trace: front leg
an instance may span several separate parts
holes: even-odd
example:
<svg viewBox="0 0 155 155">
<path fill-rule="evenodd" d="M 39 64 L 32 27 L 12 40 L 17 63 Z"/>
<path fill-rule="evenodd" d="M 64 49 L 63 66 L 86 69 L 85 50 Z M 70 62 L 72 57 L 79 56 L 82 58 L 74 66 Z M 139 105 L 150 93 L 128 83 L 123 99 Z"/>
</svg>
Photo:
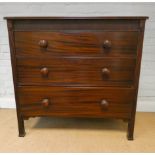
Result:
<svg viewBox="0 0 155 155">
<path fill-rule="evenodd" d="M 18 125 L 19 137 L 24 137 L 26 133 L 25 133 L 24 120 L 22 116 L 18 116 Z"/>
<path fill-rule="evenodd" d="M 128 125 L 127 138 L 129 140 L 133 140 L 134 129 L 134 125 L 135 121 L 131 119 L 128 121 Z"/>
</svg>

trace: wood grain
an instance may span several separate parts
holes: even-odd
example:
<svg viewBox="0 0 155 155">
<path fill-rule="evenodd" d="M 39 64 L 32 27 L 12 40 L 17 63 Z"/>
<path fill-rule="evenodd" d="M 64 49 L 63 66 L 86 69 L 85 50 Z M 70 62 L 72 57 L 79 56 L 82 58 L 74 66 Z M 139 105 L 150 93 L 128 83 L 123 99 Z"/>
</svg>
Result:
<svg viewBox="0 0 155 155">
<path fill-rule="evenodd" d="M 131 87 L 133 84 L 134 71 L 136 60 L 131 58 L 120 58 L 116 59 L 110 58 L 85 58 L 55 57 L 43 59 L 27 58 L 21 58 L 21 57 L 17 59 L 18 69 L 18 81 L 19 85 L 48 85 L 71 86 L 75 85 L 84 86 L 126 86 Z M 41 72 L 42 68 L 47 68 L 48 70 L 48 75 L 43 77 Z M 108 77 L 102 73 L 103 68 L 107 68 L 110 72 Z"/>
<path fill-rule="evenodd" d="M 102 117 L 111 116 L 128 118 L 130 117 L 131 107 L 134 97 L 134 90 L 132 89 L 121 89 L 93 87 L 18 87 L 19 99 L 19 100 L 21 104 L 21 109 L 24 116 L 45 116 L 49 115 L 68 116 L 74 116 L 81 117 L 85 116 L 96 117 Z M 101 104 L 102 100 L 107 100 L 108 103 L 109 101 L 109 106 L 107 110 L 103 109 Z M 50 101 L 50 105 L 46 109 L 42 104 L 42 100 L 45 99 L 49 99 Z"/>
<path fill-rule="evenodd" d="M 128 140 L 133 140 L 133 137 L 137 99 L 140 70 L 144 32 L 144 28 L 146 17 L 91 17 L 85 18 L 79 17 L 72 17 L 68 18 L 62 17 L 10 17 L 7 18 L 11 51 L 11 55 L 15 92 L 16 100 L 19 131 L 19 136 L 25 136 L 24 123 L 24 118 L 39 116 L 78 117 L 108 117 L 124 119 L 128 121 Z"/>
<path fill-rule="evenodd" d="M 83 31 L 72 31 L 68 30 L 70 31 L 54 32 L 15 32 L 15 36 L 16 48 L 17 55 L 32 56 L 60 56 L 64 55 L 73 56 L 135 56 L 136 54 L 137 45 L 138 37 L 138 32 L 107 32 L 99 31 L 101 32 Z M 111 42 L 111 48 L 106 49 L 105 47 L 104 49 L 104 42 L 107 41 L 107 40 Z M 43 40 L 48 43 L 47 47 L 43 48 L 44 47 L 40 47 L 39 42 Z"/>
</svg>

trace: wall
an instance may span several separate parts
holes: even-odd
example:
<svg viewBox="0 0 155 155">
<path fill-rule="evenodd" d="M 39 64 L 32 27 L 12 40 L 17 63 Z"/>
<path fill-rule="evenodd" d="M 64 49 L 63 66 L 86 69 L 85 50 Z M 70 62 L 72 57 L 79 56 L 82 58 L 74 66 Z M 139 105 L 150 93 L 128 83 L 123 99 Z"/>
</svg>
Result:
<svg viewBox="0 0 155 155">
<path fill-rule="evenodd" d="M 143 53 L 141 75 L 138 99 L 138 111 L 155 111 L 155 70 L 154 72 L 155 66 L 155 3 L 0 3 L 0 107 L 10 108 L 15 106 L 13 87 L 11 66 L 10 59 L 9 47 L 8 42 L 8 37 L 6 25 L 6 21 L 2 19 L 5 16 L 118 16 L 149 16 L 149 20 L 146 23 L 146 29 L 145 33 Z"/>
</svg>

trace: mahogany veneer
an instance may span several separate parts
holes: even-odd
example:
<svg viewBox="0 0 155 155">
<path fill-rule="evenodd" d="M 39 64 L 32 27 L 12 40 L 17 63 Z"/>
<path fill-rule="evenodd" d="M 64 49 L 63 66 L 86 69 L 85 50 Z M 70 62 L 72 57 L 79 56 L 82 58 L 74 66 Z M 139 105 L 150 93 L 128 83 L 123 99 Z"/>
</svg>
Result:
<svg viewBox="0 0 155 155">
<path fill-rule="evenodd" d="M 41 116 L 81 117 L 90 117 L 113 118 L 123 119 L 128 121 L 128 139 L 132 141 L 133 137 L 134 127 L 138 88 L 142 50 L 145 22 L 148 17 L 6 17 L 8 26 L 12 65 L 17 111 L 19 134 L 21 137 L 25 135 L 24 120 L 30 117 Z"/>
</svg>

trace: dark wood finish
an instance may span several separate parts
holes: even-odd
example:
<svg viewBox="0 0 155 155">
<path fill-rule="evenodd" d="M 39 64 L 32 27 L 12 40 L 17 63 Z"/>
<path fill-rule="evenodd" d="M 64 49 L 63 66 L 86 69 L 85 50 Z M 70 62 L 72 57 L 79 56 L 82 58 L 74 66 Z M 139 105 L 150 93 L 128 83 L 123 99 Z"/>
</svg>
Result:
<svg viewBox="0 0 155 155">
<path fill-rule="evenodd" d="M 8 20 L 7 23 L 8 29 L 9 41 L 10 49 L 11 57 L 12 71 L 13 75 L 14 89 L 15 94 L 16 106 L 17 115 L 18 125 L 19 137 L 24 137 L 26 133 L 25 134 L 24 122 L 24 118 L 21 112 L 20 107 L 20 103 L 18 101 L 17 85 L 17 78 L 16 73 L 17 75 L 16 59 L 15 49 L 14 46 L 15 48 L 14 35 L 13 28 L 13 24 L 12 20 Z"/>
<path fill-rule="evenodd" d="M 48 20 L 50 19 L 55 20 L 53 19 L 58 20 L 71 19 L 76 20 L 74 19 L 78 20 L 77 19 L 89 20 L 87 19 L 91 20 L 89 19 L 93 20 L 91 19 L 99 20 L 97 19 L 106 20 L 104 19 L 109 20 L 133 20 L 137 19 L 138 20 L 143 19 L 145 20 L 149 18 L 150 17 L 144 16 L 91 16 L 87 17 L 89 16 L 83 17 L 85 16 L 77 17 L 71 17 L 67 16 L 69 17 L 63 16 L 54 16 L 56 17 L 52 16 L 53 17 L 49 16 L 33 16 L 29 17 L 23 16 L 9 16 L 11 17 L 7 16 L 9 17 L 4 17 L 4 19 L 21 20 L 42 20 L 40 19 L 44 20 Z"/>
<path fill-rule="evenodd" d="M 32 24 L 32 22 L 35 20 L 31 19 L 24 19 L 22 20 L 14 20 L 14 30 L 17 31 L 36 31 L 40 30 L 41 31 L 62 30 L 102 30 L 107 30 L 105 31 L 111 30 L 111 31 L 115 30 L 122 31 L 122 30 L 127 31 L 137 31 L 139 28 L 139 20 L 135 19 L 126 20 L 122 19 L 117 20 L 117 22 L 116 24 L 116 20 L 112 20 L 92 19 L 64 19 L 59 20 L 57 19 L 49 20 L 45 20 L 39 19 L 34 21 L 36 22 Z"/>
<path fill-rule="evenodd" d="M 101 105 L 104 110 L 108 110 L 109 106 L 109 105 L 108 101 L 104 99 L 104 100 L 101 101 Z M 131 109 L 130 107 L 129 109 Z"/>
<path fill-rule="evenodd" d="M 42 67 L 40 70 L 40 72 L 43 78 L 44 77 L 48 77 L 49 71 L 50 70 L 46 67 Z M 22 68 L 22 70 L 23 70 L 23 69 Z M 32 73 L 33 73 L 33 72 L 32 71 Z M 29 74 L 28 73 L 28 75 L 29 75 Z"/>
<path fill-rule="evenodd" d="M 38 45 L 42 48 L 47 48 L 48 44 L 48 41 L 44 40 L 40 40 L 38 43 Z"/>
<path fill-rule="evenodd" d="M 128 140 L 133 140 L 134 127 L 135 121 L 136 108 L 137 104 L 138 91 L 139 81 L 140 74 L 141 60 L 142 56 L 143 42 L 144 34 L 145 24 L 145 20 L 141 20 L 140 23 L 140 27 L 141 31 L 139 33 L 138 43 L 137 48 L 138 46 L 137 51 L 137 62 L 135 70 L 135 74 L 134 79 L 135 77 L 134 82 L 135 80 L 134 85 L 134 86 L 136 90 L 135 97 L 135 101 L 133 102 L 131 116 L 128 123 L 128 132 L 127 136 Z"/>
<path fill-rule="evenodd" d="M 75 31 L 67 30 L 69 31 L 55 32 L 15 32 L 15 39 L 16 45 L 15 43 L 17 55 L 22 56 L 36 56 L 40 57 L 59 56 L 110 56 L 136 56 L 137 46 L 138 36 L 138 32 L 123 32 L 125 31 L 119 32 L 120 31 L 106 32 L 101 31 L 97 32 L 89 31 L 88 32 L 84 31 Z"/>
<path fill-rule="evenodd" d="M 132 58 L 119 58 L 115 59 L 111 58 L 69 58 L 56 57 L 48 59 L 21 58 L 21 57 L 17 59 L 18 71 L 18 83 L 21 85 L 47 85 L 72 86 L 76 85 L 81 86 L 126 86 L 131 87 L 133 83 L 134 78 L 134 70 L 136 62 L 136 60 Z"/>
<path fill-rule="evenodd" d="M 130 116 L 132 103 L 134 100 L 134 89 L 124 88 L 113 88 L 91 87 L 18 87 L 18 93 L 20 94 L 19 99 L 19 100 L 21 104 L 21 109 L 22 113 L 26 116 L 70 116 L 75 117 L 73 116 L 80 117 L 110 117 L 127 118 Z M 44 109 L 44 106 L 48 106 L 48 108 Z M 115 96 L 111 95 L 115 93 Z"/>
<path fill-rule="evenodd" d="M 128 122 L 128 140 L 133 140 L 133 137 L 135 118 L 140 70 L 145 21 L 148 17 L 6 17 L 8 25 L 9 38 L 11 51 L 11 55 L 13 75 L 17 112 L 19 132 L 19 136 L 25 136 L 24 124 L 24 120 L 30 117 L 41 116 L 81 117 L 106 117 L 117 118 L 125 120 Z"/>
</svg>

